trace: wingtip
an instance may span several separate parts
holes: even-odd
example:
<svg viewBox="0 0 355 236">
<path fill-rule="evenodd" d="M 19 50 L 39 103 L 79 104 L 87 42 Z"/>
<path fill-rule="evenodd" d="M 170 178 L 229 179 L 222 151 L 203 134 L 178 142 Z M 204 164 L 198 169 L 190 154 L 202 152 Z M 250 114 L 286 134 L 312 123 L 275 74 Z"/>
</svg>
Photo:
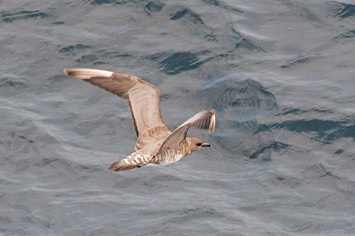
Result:
<svg viewBox="0 0 355 236">
<path fill-rule="evenodd" d="M 86 68 L 66 68 L 64 69 L 64 73 L 66 76 L 70 76 L 82 79 L 89 79 L 93 77 L 108 77 L 112 76 L 114 72 L 103 70 L 94 69 Z"/>
<path fill-rule="evenodd" d="M 72 68 L 64 68 L 64 70 L 63 71 L 66 76 L 70 76 L 70 72 Z"/>
<path fill-rule="evenodd" d="M 213 109 L 207 109 L 209 110 L 204 110 L 196 114 L 192 117 L 179 126 L 174 132 L 178 130 L 184 126 L 188 126 L 188 128 L 193 127 L 207 130 L 209 134 L 210 133 L 214 132 L 216 120 L 215 114 L 215 110 Z"/>
<path fill-rule="evenodd" d="M 208 133 L 213 133 L 215 129 L 216 119 L 215 115 L 215 111 L 214 109 L 210 109 L 209 111 L 211 114 L 210 122 L 208 130 Z"/>
</svg>

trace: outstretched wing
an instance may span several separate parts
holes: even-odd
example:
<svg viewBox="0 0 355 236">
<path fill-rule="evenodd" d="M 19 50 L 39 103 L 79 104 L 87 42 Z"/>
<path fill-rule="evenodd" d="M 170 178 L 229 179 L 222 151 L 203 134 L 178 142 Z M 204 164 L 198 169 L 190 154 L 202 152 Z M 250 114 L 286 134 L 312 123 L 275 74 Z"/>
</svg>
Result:
<svg viewBox="0 0 355 236">
<path fill-rule="evenodd" d="M 81 79 L 106 90 L 126 100 L 131 112 L 133 122 L 138 139 L 136 145 L 136 149 L 140 149 L 149 144 L 158 140 L 165 139 L 171 132 L 163 121 L 160 112 L 159 90 L 153 85 L 134 76 L 107 71 L 94 69 L 78 68 L 66 68 L 64 71 L 65 75 Z"/>
<path fill-rule="evenodd" d="M 208 130 L 209 134 L 210 133 L 214 132 L 216 120 L 215 115 L 215 111 L 216 110 L 213 109 L 209 110 L 201 111 L 186 121 L 175 130 L 164 142 L 161 147 L 160 152 L 165 151 L 165 150 L 178 147 L 179 145 L 186 137 L 187 132 L 189 129 L 191 127 Z"/>
</svg>

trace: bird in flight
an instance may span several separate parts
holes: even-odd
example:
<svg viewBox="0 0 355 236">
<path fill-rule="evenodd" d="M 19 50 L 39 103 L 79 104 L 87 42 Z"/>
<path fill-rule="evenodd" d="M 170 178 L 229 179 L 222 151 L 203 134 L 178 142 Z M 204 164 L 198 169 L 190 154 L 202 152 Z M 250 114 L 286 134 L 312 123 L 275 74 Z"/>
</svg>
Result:
<svg viewBox="0 0 355 236">
<path fill-rule="evenodd" d="M 187 134 L 189 128 L 207 129 L 210 134 L 214 131 L 216 121 L 214 109 L 205 110 L 198 113 L 187 120 L 173 131 L 169 129 L 162 119 L 160 111 L 160 93 L 157 87 L 137 77 L 131 75 L 96 69 L 78 68 L 67 68 L 63 70 L 65 75 L 80 79 L 104 89 L 126 100 L 130 111 L 137 137 L 137 140 L 134 152 L 125 158 L 110 165 L 109 170 L 116 171 L 130 170 L 144 166 L 157 166 L 170 164 L 178 161 L 184 157 L 204 147 L 209 147 L 210 145 L 195 137 L 188 137 Z"/>
</svg>

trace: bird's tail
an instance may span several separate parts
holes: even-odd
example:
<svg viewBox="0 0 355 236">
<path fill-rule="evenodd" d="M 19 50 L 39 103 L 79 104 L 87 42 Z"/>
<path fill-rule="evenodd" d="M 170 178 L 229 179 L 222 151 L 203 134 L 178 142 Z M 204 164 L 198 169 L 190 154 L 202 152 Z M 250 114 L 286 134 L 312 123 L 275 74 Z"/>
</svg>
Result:
<svg viewBox="0 0 355 236">
<path fill-rule="evenodd" d="M 130 170 L 136 168 L 138 168 L 147 164 L 150 162 L 151 158 L 149 155 L 145 155 L 134 152 L 129 156 L 122 160 L 112 163 L 110 167 L 109 166 L 109 170 L 113 171 L 117 171 Z"/>
<path fill-rule="evenodd" d="M 108 169 L 112 171 L 119 171 L 130 170 L 141 166 L 141 163 L 137 164 L 129 163 L 124 162 L 124 160 L 119 160 L 121 161 L 117 161 L 113 163 L 112 163 Z"/>
</svg>

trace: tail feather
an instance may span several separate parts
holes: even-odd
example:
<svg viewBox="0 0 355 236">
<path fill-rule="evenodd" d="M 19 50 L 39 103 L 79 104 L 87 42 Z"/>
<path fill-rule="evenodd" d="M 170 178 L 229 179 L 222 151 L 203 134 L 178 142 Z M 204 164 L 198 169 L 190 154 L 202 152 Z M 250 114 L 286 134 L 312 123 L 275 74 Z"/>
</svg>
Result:
<svg viewBox="0 0 355 236">
<path fill-rule="evenodd" d="M 109 168 L 108 169 L 112 171 L 119 171 L 130 170 L 135 168 L 140 167 L 140 164 L 136 164 L 128 163 L 130 164 L 125 163 L 122 159 L 121 161 L 117 161 L 111 164 Z"/>
</svg>

